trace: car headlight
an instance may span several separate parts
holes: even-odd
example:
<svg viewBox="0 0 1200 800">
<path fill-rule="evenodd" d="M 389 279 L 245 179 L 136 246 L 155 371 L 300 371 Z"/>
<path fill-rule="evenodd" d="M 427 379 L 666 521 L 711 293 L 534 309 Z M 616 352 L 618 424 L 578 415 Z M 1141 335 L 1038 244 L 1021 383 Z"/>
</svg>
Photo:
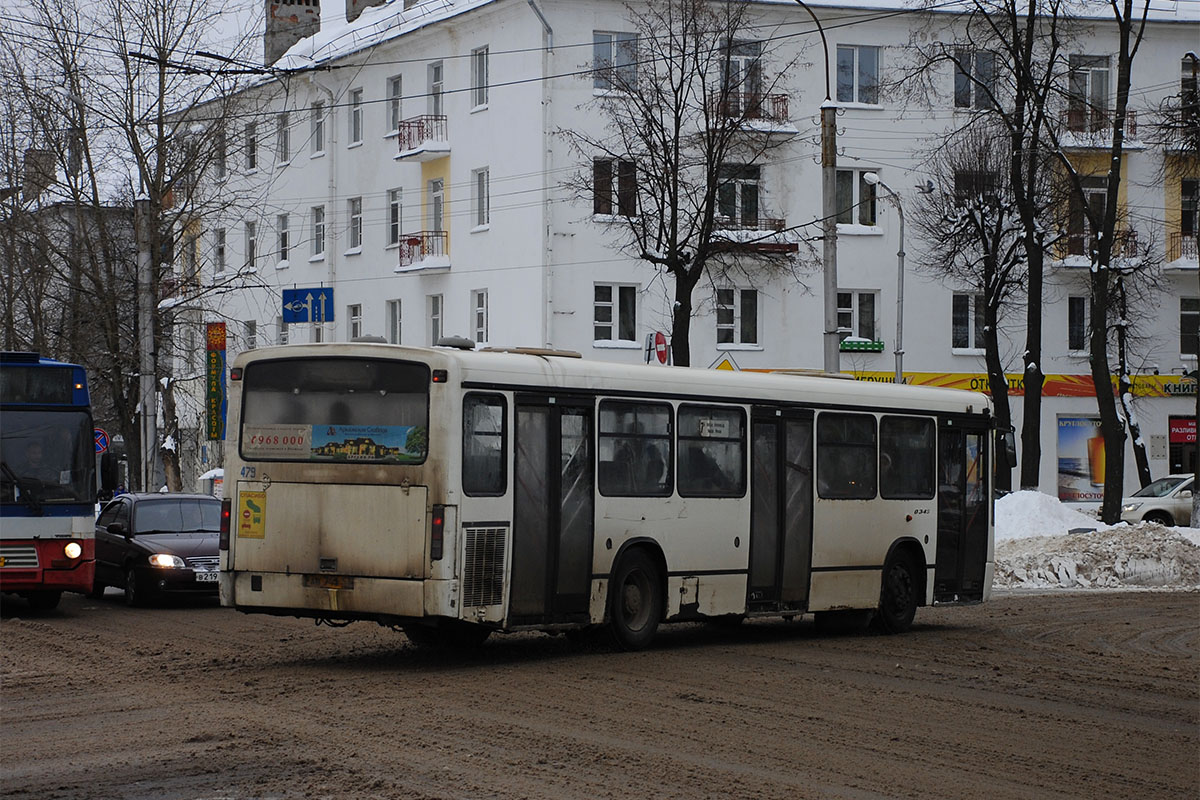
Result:
<svg viewBox="0 0 1200 800">
<path fill-rule="evenodd" d="M 79 558 L 82 554 L 82 548 L 78 542 L 69 542 L 64 547 L 64 553 L 66 557 L 73 560 Z"/>
<path fill-rule="evenodd" d="M 1123 505 L 1121 509 L 1123 513 L 1129 513 L 1135 511 L 1142 506 L 1143 503 L 1137 502 L 1135 503 L 1130 503 Z"/>
<path fill-rule="evenodd" d="M 178 556 L 167 554 L 158 553 L 149 556 L 149 561 L 152 566 L 164 568 L 184 568 L 185 564 L 184 560 Z"/>
</svg>

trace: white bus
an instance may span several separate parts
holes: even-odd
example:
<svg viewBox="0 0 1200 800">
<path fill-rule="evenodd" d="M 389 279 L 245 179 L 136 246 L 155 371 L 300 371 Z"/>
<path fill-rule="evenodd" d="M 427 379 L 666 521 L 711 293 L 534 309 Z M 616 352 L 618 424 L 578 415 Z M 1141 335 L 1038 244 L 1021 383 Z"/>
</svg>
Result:
<svg viewBox="0 0 1200 800">
<path fill-rule="evenodd" d="M 907 630 L 919 605 L 984 602 L 990 594 L 993 566 L 991 466 L 996 439 L 989 401 L 983 394 L 787 374 L 755 374 L 595 362 L 555 351 L 482 351 L 359 343 L 334 343 L 266 348 L 242 353 L 232 368 L 220 589 L 222 604 L 244 611 L 310 617 L 336 625 L 360 619 L 402 628 L 413 642 L 481 642 L 491 631 L 588 631 L 605 627 L 620 648 L 647 647 L 661 622 L 816 614 L 818 624 L 874 612 L 876 625 L 891 633 Z"/>
</svg>

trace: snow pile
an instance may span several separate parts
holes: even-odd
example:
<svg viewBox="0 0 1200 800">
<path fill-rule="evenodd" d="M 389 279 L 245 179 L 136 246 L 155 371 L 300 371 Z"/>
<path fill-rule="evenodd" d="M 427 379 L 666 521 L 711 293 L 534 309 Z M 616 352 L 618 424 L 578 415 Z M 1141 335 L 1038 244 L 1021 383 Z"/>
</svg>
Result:
<svg viewBox="0 0 1200 800">
<path fill-rule="evenodd" d="M 1200 589 L 1200 529 L 1169 528 L 1153 523 L 1103 525 L 1094 518 L 1063 506 L 1056 499 L 1036 492 L 1024 491 L 1004 496 L 996 505 L 995 588 L 1131 588 Z"/>
</svg>

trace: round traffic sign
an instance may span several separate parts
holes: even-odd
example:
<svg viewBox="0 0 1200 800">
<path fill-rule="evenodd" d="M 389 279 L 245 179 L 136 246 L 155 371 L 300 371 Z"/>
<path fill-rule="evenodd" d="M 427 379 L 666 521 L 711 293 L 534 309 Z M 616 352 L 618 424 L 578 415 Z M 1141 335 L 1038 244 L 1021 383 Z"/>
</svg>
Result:
<svg viewBox="0 0 1200 800">
<path fill-rule="evenodd" d="M 94 433 L 95 453 L 103 453 L 107 451 L 109 446 L 109 439 L 108 435 L 103 429 L 95 428 Z"/>
<path fill-rule="evenodd" d="M 663 332 L 660 331 L 655 333 L 654 340 L 655 349 L 658 360 L 664 365 L 667 361 L 667 343 L 666 338 Z"/>
</svg>

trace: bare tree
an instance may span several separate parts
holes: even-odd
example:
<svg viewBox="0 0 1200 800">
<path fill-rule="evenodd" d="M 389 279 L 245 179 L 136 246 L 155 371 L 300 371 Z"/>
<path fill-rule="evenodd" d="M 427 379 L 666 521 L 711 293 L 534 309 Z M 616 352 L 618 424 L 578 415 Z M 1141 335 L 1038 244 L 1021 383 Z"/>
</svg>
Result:
<svg viewBox="0 0 1200 800">
<path fill-rule="evenodd" d="M 731 274 L 749 275 L 796 268 L 796 243 L 785 232 L 785 223 L 769 215 L 759 186 L 765 155 L 797 134 L 787 121 L 787 94 L 780 88 L 794 62 L 773 62 L 769 38 L 750 16 L 750 2 L 709 3 L 704 0 L 652 0 L 641 6 L 626 5 L 632 32 L 612 38 L 612 57 L 587 77 L 604 90 L 591 103 L 606 122 L 603 131 L 560 131 L 580 156 L 588 161 L 591 169 L 570 183 L 577 196 L 592 199 L 593 212 L 621 225 L 626 235 L 619 245 L 674 280 L 671 332 L 674 363 L 685 366 L 691 363 L 689 335 L 696 286 L 707 276 L 715 284 Z"/>
</svg>

